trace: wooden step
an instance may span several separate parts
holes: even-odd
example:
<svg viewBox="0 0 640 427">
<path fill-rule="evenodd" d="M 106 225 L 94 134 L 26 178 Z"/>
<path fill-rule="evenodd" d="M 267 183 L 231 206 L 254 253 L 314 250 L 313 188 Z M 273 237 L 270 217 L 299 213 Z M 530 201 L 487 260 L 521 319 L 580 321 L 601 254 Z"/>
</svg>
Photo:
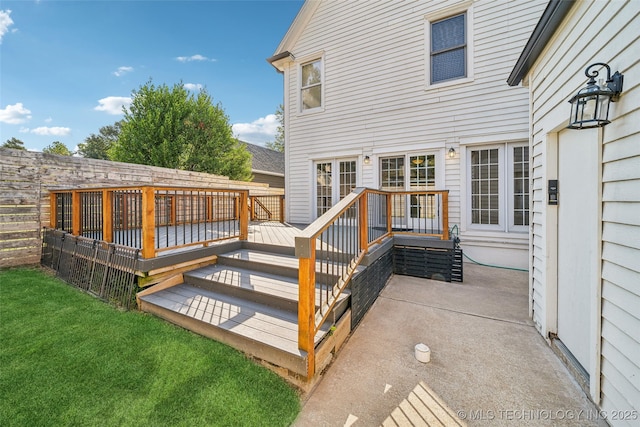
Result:
<svg viewBox="0 0 640 427">
<path fill-rule="evenodd" d="M 218 264 L 231 266 L 260 271 L 287 277 L 298 278 L 299 259 L 296 256 L 279 253 L 268 252 L 254 249 L 243 248 L 219 255 L 217 262 Z M 327 265 L 327 261 L 317 258 L 316 267 L 316 274 L 318 282 L 324 282 L 337 281 L 338 272 L 343 263 L 337 261 L 332 265 Z"/>
<path fill-rule="evenodd" d="M 294 256 L 251 249 L 240 249 L 219 255 L 218 260 L 218 264 L 265 272 L 278 275 L 297 279 L 298 275 L 298 259 Z"/>
<path fill-rule="evenodd" d="M 216 264 L 194 270 L 184 274 L 185 283 L 208 290 L 252 301 L 296 313 L 298 306 L 298 283 L 296 278 L 288 277 L 255 270 L 221 264 Z"/>
<path fill-rule="evenodd" d="M 140 298 L 142 310 L 156 315 L 185 328 L 227 344 L 254 357 L 267 361 L 272 364 L 285 368 L 300 375 L 306 375 L 306 353 L 298 349 L 298 337 L 297 314 L 284 310 L 199 288 L 186 284 L 181 284 Z M 318 340 L 327 331 L 319 334 Z"/>
<path fill-rule="evenodd" d="M 184 274 L 185 283 L 208 290 L 240 298 L 297 313 L 298 307 L 299 289 L 297 279 L 245 268 L 217 264 L 194 270 Z M 349 305 L 350 290 L 346 289 L 338 298 L 338 301 L 329 320 L 334 322 L 345 312 Z M 316 301 L 320 300 L 321 289 L 319 284 L 316 288 Z"/>
</svg>

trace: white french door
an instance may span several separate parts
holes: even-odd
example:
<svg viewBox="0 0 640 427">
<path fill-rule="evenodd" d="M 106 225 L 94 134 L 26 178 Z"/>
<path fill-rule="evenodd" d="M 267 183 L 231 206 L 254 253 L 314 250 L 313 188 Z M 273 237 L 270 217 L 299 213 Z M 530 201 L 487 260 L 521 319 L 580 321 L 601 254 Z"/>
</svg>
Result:
<svg viewBox="0 0 640 427">
<path fill-rule="evenodd" d="M 384 157 L 380 157 L 380 189 L 388 191 L 420 191 L 435 190 L 437 186 L 436 161 L 436 153 L 421 153 Z M 412 230 L 425 229 L 425 225 L 430 223 L 438 227 L 439 215 L 437 198 L 426 194 L 400 194 L 392 197 L 392 226 L 397 229 Z"/>
<path fill-rule="evenodd" d="M 346 196 L 356 187 L 357 177 L 357 161 L 354 159 L 331 159 L 333 160 L 319 161 L 315 163 L 315 175 L 316 179 L 315 192 L 315 198 L 316 202 L 315 217 L 319 217 L 327 211 L 340 200 Z"/>
</svg>

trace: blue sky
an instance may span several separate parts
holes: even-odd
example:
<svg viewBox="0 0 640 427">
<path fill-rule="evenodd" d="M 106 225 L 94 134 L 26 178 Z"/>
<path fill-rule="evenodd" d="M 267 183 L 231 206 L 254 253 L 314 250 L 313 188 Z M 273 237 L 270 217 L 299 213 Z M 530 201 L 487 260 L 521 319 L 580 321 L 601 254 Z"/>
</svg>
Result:
<svg viewBox="0 0 640 427">
<path fill-rule="evenodd" d="M 98 134 L 101 127 L 113 124 L 122 118 L 121 107 L 139 87 L 149 81 L 170 86 L 181 82 L 195 91 L 204 86 L 216 103 L 221 103 L 238 138 L 261 145 L 272 140 L 277 125 L 274 114 L 283 97 L 282 76 L 266 61 L 274 52 L 302 5 L 302 0 L 223 1 L 219 0 L 183 1 L 116 1 L 0 0 L 0 144 L 13 137 L 22 140 L 28 149 L 40 150 L 55 141 L 60 141 L 73 150 L 91 134 Z"/>
</svg>

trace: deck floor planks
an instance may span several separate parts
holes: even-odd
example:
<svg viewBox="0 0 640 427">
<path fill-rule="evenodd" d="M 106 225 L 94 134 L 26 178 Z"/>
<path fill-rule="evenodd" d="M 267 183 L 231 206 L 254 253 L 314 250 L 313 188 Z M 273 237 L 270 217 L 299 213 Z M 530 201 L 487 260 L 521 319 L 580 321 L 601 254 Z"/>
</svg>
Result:
<svg viewBox="0 0 640 427">
<path fill-rule="evenodd" d="M 263 293 L 274 295 L 289 300 L 297 301 L 298 297 L 298 284 L 297 279 L 274 275 L 269 273 L 235 267 L 231 267 L 219 264 L 215 264 L 188 272 L 189 276 L 221 283 L 230 286 L 234 286 Z"/>
<path fill-rule="evenodd" d="M 187 285 L 180 285 L 160 292 L 143 297 L 148 302 L 209 324 L 252 339 L 263 342 L 292 354 L 299 356 L 297 340 L 298 331 L 296 314 L 274 309 L 261 305 L 254 305 L 249 302 L 232 297 L 220 295 Z"/>
</svg>

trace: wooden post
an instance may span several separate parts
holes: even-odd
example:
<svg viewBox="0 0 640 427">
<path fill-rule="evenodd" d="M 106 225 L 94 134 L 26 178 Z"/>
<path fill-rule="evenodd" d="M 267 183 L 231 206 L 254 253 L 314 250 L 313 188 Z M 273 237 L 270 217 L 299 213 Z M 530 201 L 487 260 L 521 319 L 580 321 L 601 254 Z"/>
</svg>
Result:
<svg viewBox="0 0 640 427">
<path fill-rule="evenodd" d="M 248 225 L 249 221 L 248 204 L 248 191 L 241 191 L 239 199 L 239 214 L 240 236 L 239 236 L 240 240 L 247 240 L 248 236 Z"/>
<path fill-rule="evenodd" d="M 285 222 L 284 209 L 284 195 L 280 195 L 282 196 L 279 196 L 279 208 L 280 222 L 283 223 Z"/>
<path fill-rule="evenodd" d="M 113 242 L 113 191 L 103 190 L 102 193 L 102 216 L 103 234 L 102 239 L 106 242 Z"/>
<path fill-rule="evenodd" d="M 142 253 L 142 257 L 146 259 L 154 258 L 156 253 L 155 248 L 155 188 L 146 186 L 142 188 Z"/>
<path fill-rule="evenodd" d="M 392 228 L 392 194 L 387 192 L 386 197 L 387 201 L 386 205 L 387 211 L 387 232 L 391 234 Z"/>
<path fill-rule="evenodd" d="M 255 220 L 255 196 L 251 196 L 249 197 L 250 203 L 250 219 L 251 221 Z"/>
<path fill-rule="evenodd" d="M 448 190 L 443 192 L 442 193 L 442 202 L 443 216 L 442 220 L 443 226 L 443 235 L 442 240 L 449 240 L 448 213 Z"/>
<path fill-rule="evenodd" d="M 57 223 L 57 193 L 53 192 L 50 192 L 50 219 L 49 224 L 51 229 L 56 229 Z"/>
<path fill-rule="evenodd" d="M 358 217 L 360 232 L 359 231 L 360 242 L 360 247 L 362 251 L 368 252 L 368 202 L 367 198 L 368 192 L 364 191 L 360 196 L 359 203 L 359 219 Z"/>
<path fill-rule="evenodd" d="M 80 192 L 76 191 L 72 191 L 72 235 L 76 236 L 80 235 L 81 231 L 81 223 L 82 225 L 81 216 L 81 199 Z"/>
<path fill-rule="evenodd" d="M 315 241 L 310 242 L 306 242 L 308 246 L 308 257 L 299 257 L 299 296 L 298 319 L 298 347 L 307 353 L 307 379 L 311 381 L 315 372 L 315 283 Z"/>
</svg>

